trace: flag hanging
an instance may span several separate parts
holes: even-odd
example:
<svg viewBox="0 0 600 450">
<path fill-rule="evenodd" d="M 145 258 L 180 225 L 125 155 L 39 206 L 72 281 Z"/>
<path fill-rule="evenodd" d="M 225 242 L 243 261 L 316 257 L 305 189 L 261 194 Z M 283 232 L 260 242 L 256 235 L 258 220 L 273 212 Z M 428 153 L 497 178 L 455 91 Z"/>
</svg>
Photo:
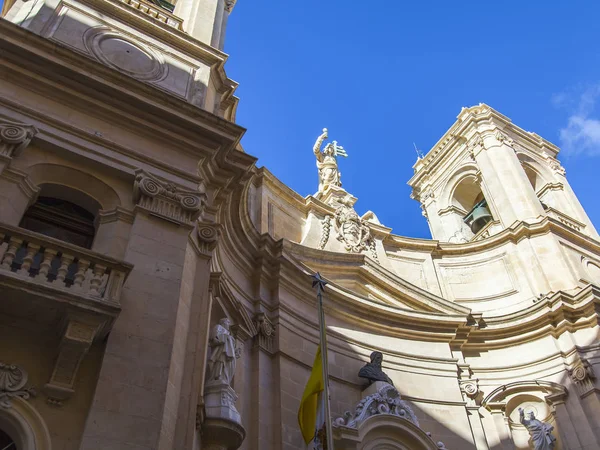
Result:
<svg viewBox="0 0 600 450">
<path fill-rule="evenodd" d="M 321 395 L 324 389 L 322 360 L 321 351 L 321 347 L 319 344 L 317 350 L 310 376 L 305 388 L 302 398 L 298 413 L 298 419 L 301 432 L 306 444 L 313 440 L 317 431 L 317 425 L 318 417 L 324 418 L 322 407 Z M 321 429 L 323 424 L 319 424 Z"/>
</svg>

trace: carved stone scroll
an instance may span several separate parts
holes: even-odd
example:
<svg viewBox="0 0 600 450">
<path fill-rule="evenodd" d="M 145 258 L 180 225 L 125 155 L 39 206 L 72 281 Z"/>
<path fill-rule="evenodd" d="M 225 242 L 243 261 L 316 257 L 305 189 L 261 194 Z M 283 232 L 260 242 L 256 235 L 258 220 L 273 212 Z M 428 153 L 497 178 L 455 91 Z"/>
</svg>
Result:
<svg viewBox="0 0 600 450">
<path fill-rule="evenodd" d="M 139 208 L 146 210 L 152 214 L 167 220 L 180 224 L 192 225 L 203 211 L 207 201 L 207 195 L 202 184 L 197 191 L 184 190 L 173 184 L 162 181 L 150 174 L 142 170 L 136 171 L 136 177 L 134 185 L 134 200 Z"/>
<path fill-rule="evenodd" d="M 38 131 L 34 126 L 21 123 L 3 120 L 4 121 L 0 121 L 0 156 L 11 158 L 18 157 L 21 153 L 29 144 Z"/>
<path fill-rule="evenodd" d="M 13 399 L 16 398 L 28 399 L 32 396 L 36 395 L 35 389 L 30 387 L 26 388 L 25 386 L 28 380 L 28 375 L 26 371 L 19 366 L 0 362 L 0 408 L 11 408 Z"/>
</svg>

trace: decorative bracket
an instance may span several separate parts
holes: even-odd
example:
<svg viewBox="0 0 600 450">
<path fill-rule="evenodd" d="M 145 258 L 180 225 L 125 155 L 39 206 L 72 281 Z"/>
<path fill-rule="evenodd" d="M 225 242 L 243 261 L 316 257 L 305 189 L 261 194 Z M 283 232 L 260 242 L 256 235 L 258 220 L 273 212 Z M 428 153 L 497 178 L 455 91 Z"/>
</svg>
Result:
<svg viewBox="0 0 600 450">
<path fill-rule="evenodd" d="M 73 318 L 69 318 L 65 327 L 54 368 L 49 382 L 44 386 L 44 391 L 48 396 L 47 402 L 52 405 L 57 406 L 62 406 L 63 402 L 71 397 L 74 393 L 73 387 L 80 364 L 92 344 L 97 333 L 100 328 L 100 324 L 93 324 Z"/>
<path fill-rule="evenodd" d="M 28 375 L 26 371 L 19 366 L 0 362 L 0 408 L 11 408 L 12 404 L 12 399 L 19 397 L 26 400 L 36 395 L 35 389 L 31 387 L 27 388 L 25 386 L 28 380 Z"/>
<path fill-rule="evenodd" d="M 198 191 L 193 191 L 181 189 L 172 183 L 163 182 L 154 176 L 142 170 L 137 170 L 134 186 L 134 200 L 139 208 L 146 210 L 151 214 L 176 223 L 182 225 L 193 226 L 194 222 L 202 213 L 207 202 L 207 195 L 205 191 L 204 186 L 200 183 Z"/>
<path fill-rule="evenodd" d="M 4 120 L 0 122 L 0 156 L 8 159 L 18 157 L 29 144 L 33 138 L 38 132 L 37 128 L 31 125 L 28 125 L 21 123 Z"/>
<path fill-rule="evenodd" d="M 584 397 L 595 390 L 595 383 L 596 377 L 592 366 L 586 358 L 580 358 L 578 362 L 568 372 L 572 381 L 576 386 L 581 397 Z"/>
</svg>

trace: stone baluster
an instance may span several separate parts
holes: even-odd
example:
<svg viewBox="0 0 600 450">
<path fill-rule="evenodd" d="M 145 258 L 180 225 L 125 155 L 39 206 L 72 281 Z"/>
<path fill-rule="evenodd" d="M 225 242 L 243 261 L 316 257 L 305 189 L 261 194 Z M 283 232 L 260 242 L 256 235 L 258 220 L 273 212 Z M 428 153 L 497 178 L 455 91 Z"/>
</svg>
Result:
<svg viewBox="0 0 600 450">
<path fill-rule="evenodd" d="M 9 243 L 8 248 L 4 256 L 4 259 L 1 267 L 6 270 L 10 270 L 15 257 L 18 250 L 21 246 L 24 240 L 13 237 L 11 237 Z"/>
<path fill-rule="evenodd" d="M 18 272 L 19 274 L 28 276 L 30 273 L 31 266 L 34 260 L 35 255 L 39 252 L 41 246 L 32 243 L 28 243 L 27 248 L 27 252 L 23 259 L 20 270 Z"/>
<path fill-rule="evenodd" d="M 86 272 L 91 264 L 89 260 L 79 259 L 77 265 L 78 263 L 77 271 L 74 277 L 74 280 L 72 288 L 74 289 L 81 290 L 83 281 L 84 281 Z"/>
<path fill-rule="evenodd" d="M 63 253 L 61 256 L 59 269 L 58 269 L 56 278 L 53 283 L 64 286 L 65 284 L 65 278 L 68 273 L 68 269 L 70 265 L 74 260 L 74 256 L 67 254 Z"/>
<path fill-rule="evenodd" d="M 36 276 L 36 280 L 41 281 L 47 281 L 49 272 L 51 268 L 52 261 L 56 256 L 58 252 L 56 250 L 45 248 L 42 261 L 40 264 L 38 275 Z"/>
<path fill-rule="evenodd" d="M 93 277 L 90 284 L 90 294 L 95 295 L 100 295 L 99 289 L 102 282 L 102 279 L 107 268 L 104 265 L 96 264 L 93 269 Z"/>
</svg>

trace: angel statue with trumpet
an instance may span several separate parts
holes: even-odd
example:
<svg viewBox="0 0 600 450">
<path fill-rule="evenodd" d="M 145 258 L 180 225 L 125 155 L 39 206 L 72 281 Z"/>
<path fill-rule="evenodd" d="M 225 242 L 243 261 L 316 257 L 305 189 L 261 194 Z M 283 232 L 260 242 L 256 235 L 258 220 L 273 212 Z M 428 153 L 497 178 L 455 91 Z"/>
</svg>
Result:
<svg viewBox="0 0 600 450">
<path fill-rule="evenodd" d="M 323 143 L 328 137 L 328 132 L 325 127 L 322 134 L 317 138 L 313 150 L 317 160 L 316 164 L 318 169 L 319 179 L 319 184 L 318 193 L 321 194 L 330 186 L 342 187 L 341 174 L 338 168 L 337 160 L 337 156 L 347 157 L 348 155 L 342 146 L 338 145 L 337 140 L 327 144 L 321 152 L 321 147 Z"/>
</svg>

